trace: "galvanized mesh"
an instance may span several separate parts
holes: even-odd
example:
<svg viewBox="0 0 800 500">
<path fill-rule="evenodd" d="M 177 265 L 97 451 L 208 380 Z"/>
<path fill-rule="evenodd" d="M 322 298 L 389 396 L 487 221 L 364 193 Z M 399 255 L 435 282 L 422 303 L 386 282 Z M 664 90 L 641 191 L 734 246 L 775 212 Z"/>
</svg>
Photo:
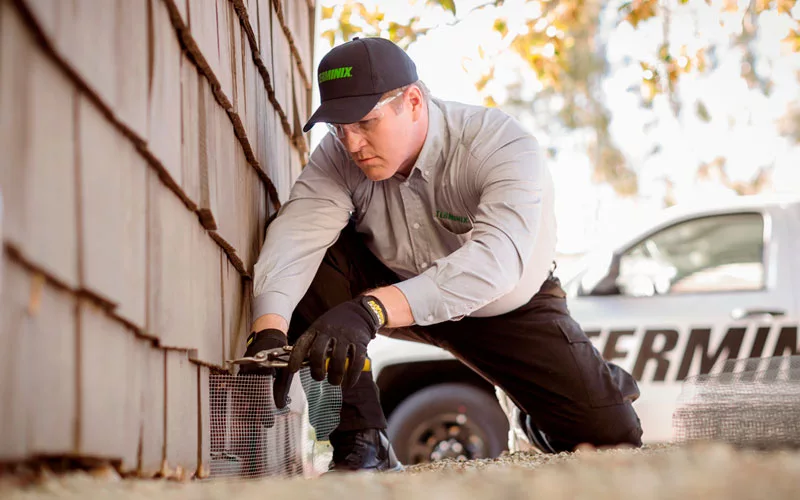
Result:
<svg viewBox="0 0 800 500">
<path fill-rule="evenodd" d="M 723 441 L 737 446 L 764 449 L 791 447 L 800 447 L 800 356 L 786 356 L 781 357 L 729 360 L 719 371 L 687 378 L 684 382 L 677 409 L 672 416 L 676 442 L 704 441 Z"/>
<path fill-rule="evenodd" d="M 307 367 L 299 372 L 289 394 L 290 403 L 279 411 L 272 400 L 272 376 L 240 376 L 225 374 L 211 374 L 209 387 L 210 417 L 211 479 L 254 479 L 270 476 L 314 476 L 324 471 L 330 458 L 330 447 L 326 442 L 329 434 L 338 424 L 342 400 L 341 388 L 313 380 Z"/>
</svg>

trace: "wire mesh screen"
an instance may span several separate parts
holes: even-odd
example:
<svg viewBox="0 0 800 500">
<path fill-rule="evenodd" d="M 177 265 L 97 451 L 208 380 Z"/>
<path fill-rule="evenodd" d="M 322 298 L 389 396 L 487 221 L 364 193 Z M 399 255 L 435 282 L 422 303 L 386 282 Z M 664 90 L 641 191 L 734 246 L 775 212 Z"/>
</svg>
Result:
<svg viewBox="0 0 800 500">
<path fill-rule="evenodd" d="M 800 447 L 800 356 L 729 360 L 719 371 L 687 378 L 684 382 L 677 409 L 672 416 L 676 440 L 680 442 L 703 441 L 722 441 L 738 446 L 765 449 L 788 447 Z"/>
<path fill-rule="evenodd" d="M 210 479 L 254 479 L 270 476 L 314 476 L 324 470 L 330 458 L 330 446 L 326 442 L 331 431 L 338 425 L 342 399 L 340 387 L 313 380 L 305 367 L 296 377 L 289 395 L 289 404 L 280 410 L 275 406 L 272 394 L 272 376 L 239 376 L 227 374 L 212 374 L 209 382 L 210 424 L 210 450 L 211 456 Z"/>
</svg>

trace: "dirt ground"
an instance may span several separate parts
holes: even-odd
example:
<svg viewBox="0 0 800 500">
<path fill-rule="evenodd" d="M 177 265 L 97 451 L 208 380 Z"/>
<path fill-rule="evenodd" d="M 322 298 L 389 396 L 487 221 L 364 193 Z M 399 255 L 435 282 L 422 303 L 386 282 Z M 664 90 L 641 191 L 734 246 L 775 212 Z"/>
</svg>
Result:
<svg viewBox="0 0 800 500">
<path fill-rule="evenodd" d="M 519 453 L 494 459 L 462 462 L 446 461 L 409 467 L 405 473 L 332 475 L 311 479 L 273 479 L 245 482 L 193 482 L 121 480 L 112 475 L 98 478 L 85 473 L 76 473 L 50 478 L 22 488 L 6 480 L 0 487 L 0 498 L 17 500 L 41 498 L 106 498 L 138 500 L 147 498 L 182 499 L 251 499 L 334 500 L 422 498 L 530 499 L 646 499 L 800 499 L 800 451 L 740 451 L 724 444 L 697 444 L 685 447 L 663 446 L 639 449 L 581 450 L 570 454 L 548 455 Z"/>
</svg>

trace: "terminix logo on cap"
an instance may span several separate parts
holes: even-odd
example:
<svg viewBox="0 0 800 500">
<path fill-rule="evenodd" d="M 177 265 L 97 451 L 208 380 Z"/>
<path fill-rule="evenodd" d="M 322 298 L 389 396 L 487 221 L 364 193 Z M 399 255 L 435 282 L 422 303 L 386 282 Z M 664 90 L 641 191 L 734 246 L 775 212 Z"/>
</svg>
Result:
<svg viewBox="0 0 800 500">
<path fill-rule="evenodd" d="M 335 68 L 319 73 L 319 82 L 322 83 L 331 80 L 339 79 L 344 78 L 348 78 L 352 77 L 351 70 L 352 72 L 352 66 L 347 67 Z"/>
</svg>

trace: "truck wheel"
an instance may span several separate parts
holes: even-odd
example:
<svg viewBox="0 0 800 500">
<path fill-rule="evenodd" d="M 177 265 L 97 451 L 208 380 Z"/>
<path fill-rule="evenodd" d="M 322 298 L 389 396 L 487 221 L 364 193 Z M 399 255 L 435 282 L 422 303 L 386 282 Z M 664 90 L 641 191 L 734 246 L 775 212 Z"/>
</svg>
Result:
<svg viewBox="0 0 800 500">
<path fill-rule="evenodd" d="M 494 396 L 478 388 L 465 384 L 447 383 L 427 387 L 411 395 L 396 408 L 388 420 L 387 432 L 398 459 L 405 464 L 423 463 L 447 458 L 458 459 L 495 458 L 507 449 L 508 431 L 508 421 Z"/>
</svg>

